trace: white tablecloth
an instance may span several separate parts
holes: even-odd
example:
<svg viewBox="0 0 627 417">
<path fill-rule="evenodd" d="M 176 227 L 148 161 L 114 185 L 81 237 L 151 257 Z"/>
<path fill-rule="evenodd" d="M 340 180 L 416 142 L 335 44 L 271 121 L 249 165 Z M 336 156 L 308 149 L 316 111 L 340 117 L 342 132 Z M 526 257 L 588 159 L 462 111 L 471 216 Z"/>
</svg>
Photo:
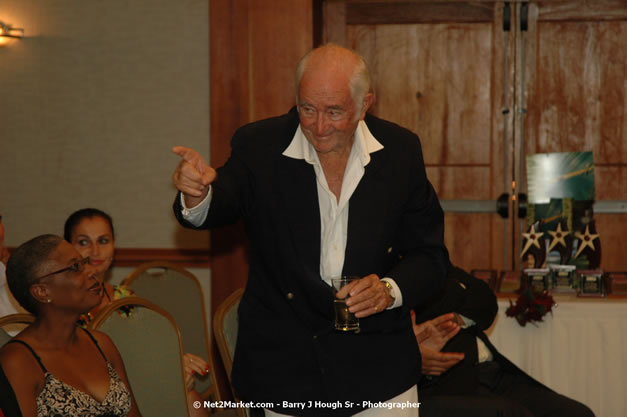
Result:
<svg viewBox="0 0 627 417">
<path fill-rule="evenodd" d="M 488 332 L 490 339 L 500 352 L 532 376 L 555 391 L 584 403 L 592 409 L 597 417 L 627 417 L 627 300 L 593 299 L 579 299 L 575 297 L 555 296 L 557 304 L 552 315 L 546 315 L 544 321 L 535 326 L 531 324 L 521 327 L 514 318 L 506 317 L 505 312 L 510 302 L 506 299 L 499 299 L 499 312 L 496 322 Z"/>
</svg>

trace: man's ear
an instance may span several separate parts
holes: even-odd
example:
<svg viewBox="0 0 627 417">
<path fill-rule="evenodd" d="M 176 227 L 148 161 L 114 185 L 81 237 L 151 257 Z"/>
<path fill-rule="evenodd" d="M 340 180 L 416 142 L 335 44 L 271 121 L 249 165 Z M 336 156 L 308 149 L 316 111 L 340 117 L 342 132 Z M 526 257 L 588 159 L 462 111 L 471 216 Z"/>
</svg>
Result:
<svg viewBox="0 0 627 417">
<path fill-rule="evenodd" d="M 35 284 L 30 287 L 30 292 L 35 300 L 41 303 L 48 303 L 50 299 L 50 292 L 48 287 L 44 284 Z"/>
<path fill-rule="evenodd" d="M 374 101 L 374 95 L 371 91 L 364 96 L 364 97 L 362 101 L 362 105 L 360 117 L 360 121 L 364 119 L 366 113 L 373 103 Z"/>
</svg>

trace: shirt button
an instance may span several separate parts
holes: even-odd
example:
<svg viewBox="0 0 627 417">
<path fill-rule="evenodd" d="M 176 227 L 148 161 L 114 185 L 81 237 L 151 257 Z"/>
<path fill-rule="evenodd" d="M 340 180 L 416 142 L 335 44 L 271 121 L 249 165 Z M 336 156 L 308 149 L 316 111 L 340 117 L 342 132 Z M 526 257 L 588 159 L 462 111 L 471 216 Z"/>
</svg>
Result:
<svg viewBox="0 0 627 417">
<path fill-rule="evenodd" d="M 387 253 L 392 253 L 393 249 L 393 247 L 389 247 L 387 250 Z"/>
<path fill-rule="evenodd" d="M 286 297 L 289 301 L 290 300 L 294 299 L 295 296 L 294 295 L 292 292 L 288 292 L 286 295 Z"/>
</svg>

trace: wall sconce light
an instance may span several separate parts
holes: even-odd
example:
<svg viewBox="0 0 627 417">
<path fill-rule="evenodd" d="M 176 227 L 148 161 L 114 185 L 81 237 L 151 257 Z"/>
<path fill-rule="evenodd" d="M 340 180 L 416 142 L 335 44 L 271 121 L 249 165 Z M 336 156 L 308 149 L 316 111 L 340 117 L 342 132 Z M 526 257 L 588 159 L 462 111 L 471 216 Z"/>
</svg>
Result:
<svg viewBox="0 0 627 417">
<path fill-rule="evenodd" d="M 3 38 L 16 38 L 18 39 L 23 37 L 24 35 L 24 29 L 20 28 L 15 28 L 13 27 L 9 24 L 0 21 L 0 37 Z"/>
</svg>

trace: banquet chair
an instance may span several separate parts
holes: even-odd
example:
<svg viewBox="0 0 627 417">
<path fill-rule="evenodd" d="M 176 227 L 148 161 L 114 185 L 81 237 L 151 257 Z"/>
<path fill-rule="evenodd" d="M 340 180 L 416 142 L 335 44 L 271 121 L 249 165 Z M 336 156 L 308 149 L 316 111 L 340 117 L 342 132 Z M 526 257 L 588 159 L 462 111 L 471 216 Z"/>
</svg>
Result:
<svg viewBox="0 0 627 417">
<path fill-rule="evenodd" d="M 139 409 L 144 417 L 179 416 L 189 416 L 189 411 L 186 396 L 181 339 L 178 327 L 173 317 L 162 308 L 147 300 L 137 297 L 126 297 L 112 302 L 101 310 L 89 326 L 105 333 L 113 340 L 123 358 L 128 377 Z M 131 312 L 127 315 L 117 312 L 121 308 Z"/>
<path fill-rule="evenodd" d="M 216 341 L 224 367 L 230 382 L 234 355 L 237 338 L 238 324 L 238 309 L 240 300 L 244 290 L 241 288 L 236 290 L 223 301 L 217 309 L 214 316 L 213 321 L 214 334 Z"/>
<path fill-rule="evenodd" d="M 130 288 L 139 296 L 149 300 L 167 310 L 174 318 L 181 332 L 183 351 L 187 353 L 191 353 L 203 358 L 209 363 L 210 371 L 203 377 L 196 378 L 195 388 L 202 398 L 216 401 L 221 399 L 214 372 L 215 368 L 210 348 L 204 296 L 199 280 L 190 272 L 171 263 L 157 261 L 143 264 L 137 268 L 120 283 Z"/>
<path fill-rule="evenodd" d="M 32 314 L 26 313 L 17 313 L 9 315 L 0 317 L 0 346 L 4 345 L 12 337 L 8 332 L 16 332 L 20 331 L 28 325 L 34 322 L 35 318 Z"/>
</svg>

